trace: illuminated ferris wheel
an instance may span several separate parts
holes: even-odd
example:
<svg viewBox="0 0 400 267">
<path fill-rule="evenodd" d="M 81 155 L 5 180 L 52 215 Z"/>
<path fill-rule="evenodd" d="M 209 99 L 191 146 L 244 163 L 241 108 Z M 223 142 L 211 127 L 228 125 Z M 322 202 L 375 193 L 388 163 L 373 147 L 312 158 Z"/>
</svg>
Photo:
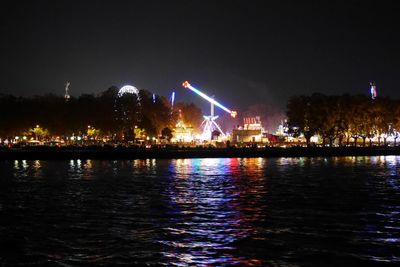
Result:
<svg viewBox="0 0 400 267">
<path fill-rule="evenodd" d="M 124 127 L 128 128 L 132 127 L 141 121 L 141 99 L 139 94 L 139 90 L 135 87 L 130 85 L 126 85 L 120 88 L 115 99 L 115 118 L 117 121 L 121 121 Z"/>
<path fill-rule="evenodd" d="M 121 87 L 119 91 L 118 92 L 117 96 L 120 97 L 121 97 L 126 94 L 131 94 L 136 95 L 138 101 L 140 101 L 139 90 L 135 87 L 130 85 L 126 85 L 122 87 Z"/>
</svg>

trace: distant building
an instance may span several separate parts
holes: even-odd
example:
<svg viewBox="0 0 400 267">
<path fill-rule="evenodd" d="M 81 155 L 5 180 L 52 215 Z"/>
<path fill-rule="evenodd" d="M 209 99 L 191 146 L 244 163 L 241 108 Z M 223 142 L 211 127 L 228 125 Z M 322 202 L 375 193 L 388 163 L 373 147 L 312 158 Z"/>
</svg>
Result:
<svg viewBox="0 0 400 267">
<path fill-rule="evenodd" d="M 175 127 L 172 132 L 172 137 L 171 142 L 176 143 L 189 143 L 193 141 L 193 127 L 189 126 L 186 126 L 183 122 L 182 117 L 181 110 L 179 110 L 179 116 L 178 121 Z"/>
<path fill-rule="evenodd" d="M 261 130 L 253 130 L 237 129 L 233 129 L 232 138 L 232 142 L 235 143 L 246 143 L 253 142 L 253 143 L 257 142 L 262 142 L 262 138 L 263 136 Z"/>
<path fill-rule="evenodd" d="M 171 141 L 174 142 L 185 143 L 192 142 L 193 140 L 193 128 L 191 127 L 189 127 L 177 125 L 173 130 L 172 133 L 173 137 Z"/>
<path fill-rule="evenodd" d="M 262 126 L 261 121 L 259 116 L 255 116 L 257 117 L 247 117 L 243 118 L 243 126 L 238 126 L 237 128 L 233 129 L 232 136 L 232 143 L 268 143 L 268 138 L 266 138 L 265 132 L 263 127 Z"/>
<path fill-rule="evenodd" d="M 281 123 L 279 125 L 277 130 L 275 134 L 278 136 L 284 137 L 282 136 L 288 136 L 289 129 L 287 120 L 285 119 L 286 120 L 281 120 Z"/>
</svg>

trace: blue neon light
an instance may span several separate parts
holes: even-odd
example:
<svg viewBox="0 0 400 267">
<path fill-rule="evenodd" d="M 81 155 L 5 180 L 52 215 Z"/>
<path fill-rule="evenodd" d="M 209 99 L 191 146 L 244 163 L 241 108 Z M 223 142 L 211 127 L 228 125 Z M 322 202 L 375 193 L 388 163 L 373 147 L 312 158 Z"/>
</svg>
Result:
<svg viewBox="0 0 400 267">
<path fill-rule="evenodd" d="M 219 107 L 229 113 L 232 113 L 232 111 L 227 108 L 212 98 L 203 93 L 189 84 L 188 84 L 187 88 L 188 88 L 194 92 L 208 101 L 213 104 Z"/>
</svg>

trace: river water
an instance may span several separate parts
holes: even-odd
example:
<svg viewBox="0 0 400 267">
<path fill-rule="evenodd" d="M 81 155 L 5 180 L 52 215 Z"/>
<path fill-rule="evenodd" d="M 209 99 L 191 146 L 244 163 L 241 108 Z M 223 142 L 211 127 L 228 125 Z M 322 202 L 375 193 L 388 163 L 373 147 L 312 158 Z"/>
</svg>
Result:
<svg viewBox="0 0 400 267">
<path fill-rule="evenodd" d="M 91 265 L 136 266 L 311 266 L 380 266 L 400 264 L 400 157 L 394 156 L 374 157 L 292 158 L 241 158 L 110 161 L 99 160 L 43 161 L 0 161 L 0 266 L 28 265 L 47 266 L 87 266 Z"/>
</svg>

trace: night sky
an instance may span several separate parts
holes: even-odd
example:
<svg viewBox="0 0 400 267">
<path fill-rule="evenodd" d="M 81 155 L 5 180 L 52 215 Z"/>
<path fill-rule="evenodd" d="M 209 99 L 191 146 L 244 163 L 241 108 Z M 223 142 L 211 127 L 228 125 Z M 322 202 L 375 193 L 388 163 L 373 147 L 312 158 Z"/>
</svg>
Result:
<svg viewBox="0 0 400 267">
<path fill-rule="evenodd" d="M 379 94 L 399 98 L 400 54 L 399 12 L 390 2 L 378 1 L 330 1 L 323 4 L 318 1 L 111 1 L 12 1 L 0 9 L 1 49 L 0 74 L 0 92 L 26 96 L 49 93 L 64 95 L 64 82 L 71 81 L 71 95 L 78 96 L 83 93 L 98 93 L 114 85 L 119 87 L 128 84 L 166 96 L 176 90 L 177 100 L 192 101 L 203 107 L 205 101 L 182 88 L 181 82 L 188 79 L 192 84 L 233 109 L 243 109 L 252 104 L 273 103 L 284 107 L 289 96 L 317 92 L 328 94 L 368 94 L 370 80 L 376 81 Z"/>
</svg>

